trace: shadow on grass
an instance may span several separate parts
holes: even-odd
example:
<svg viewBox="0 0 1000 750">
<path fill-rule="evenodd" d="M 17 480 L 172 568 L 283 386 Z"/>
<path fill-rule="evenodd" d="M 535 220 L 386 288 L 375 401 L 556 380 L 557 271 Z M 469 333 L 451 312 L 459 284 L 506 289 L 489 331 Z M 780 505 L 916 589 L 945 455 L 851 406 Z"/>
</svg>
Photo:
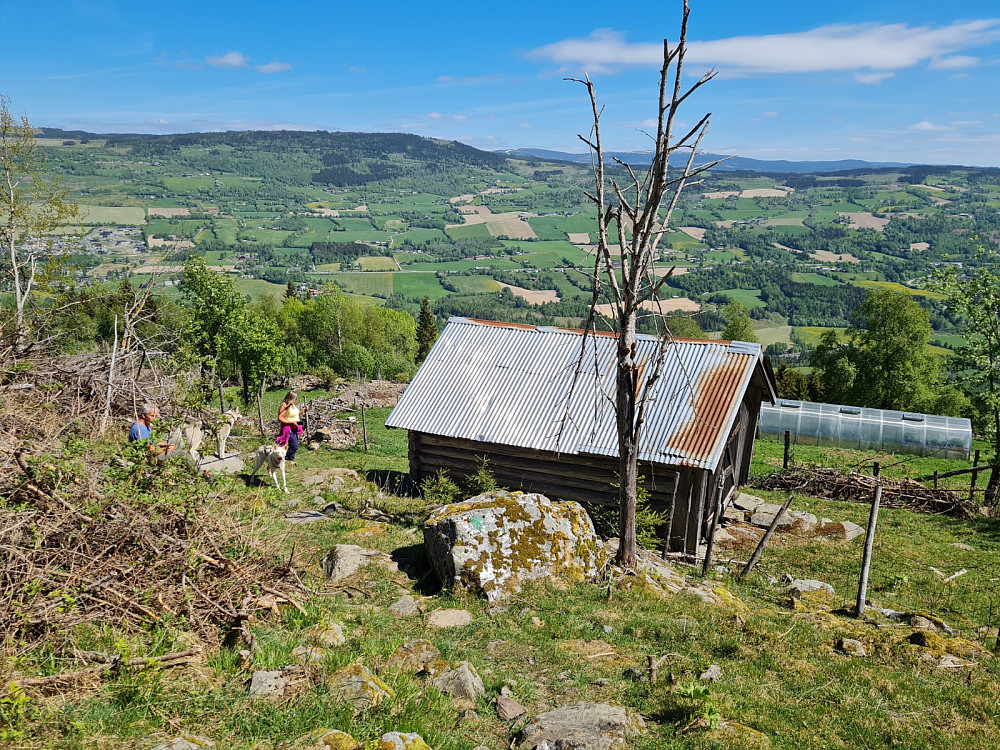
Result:
<svg viewBox="0 0 1000 750">
<path fill-rule="evenodd" d="M 380 490 L 399 496 L 415 497 L 419 496 L 419 488 L 413 481 L 408 473 L 388 470 L 369 470 L 365 476 L 367 481 L 378 486 Z"/>
<path fill-rule="evenodd" d="M 394 549 L 391 554 L 391 558 L 398 567 L 410 580 L 414 581 L 414 590 L 427 597 L 441 592 L 441 585 L 428 560 L 424 545 L 420 543 Z"/>
</svg>

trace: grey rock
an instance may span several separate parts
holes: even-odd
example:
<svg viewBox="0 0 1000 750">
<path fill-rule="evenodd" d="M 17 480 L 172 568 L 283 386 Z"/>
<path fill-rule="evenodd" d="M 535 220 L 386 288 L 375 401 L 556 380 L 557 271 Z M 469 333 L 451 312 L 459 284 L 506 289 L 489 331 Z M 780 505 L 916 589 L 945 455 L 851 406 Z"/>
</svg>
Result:
<svg viewBox="0 0 1000 750">
<path fill-rule="evenodd" d="M 723 512 L 722 517 L 723 522 L 736 523 L 746 521 L 746 511 L 733 505 L 729 505 Z"/>
<path fill-rule="evenodd" d="M 278 698 L 284 695 L 286 689 L 289 685 L 294 668 L 289 667 L 276 670 L 259 670 L 252 673 L 249 689 L 249 698 Z"/>
<path fill-rule="evenodd" d="M 305 629 L 303 632 L 310 640 L 321 645 L 329 647 L 338 647 L 346 644 L 346 638 L 343 631 L 343 627 L 339 624 L 334 623 L 325 626 L 318 624 Z"/>
<path fill-rule="evenodd" d="M 478 713 L 474 710 L 470 708 L 464 711 L 461 716 L 461 721 L 469 723 L 476 723 L 480 721 L 480 717 Z"/>
<path fill-rule="evenodd" d="M 426 666 L 441 658 L 440 651 L 428 641 L 423 639 L 415 639 L 407 642 L 398 647 L 388 658 L 386 666 L 391 669 L 416 673 L 424 670 Z"/>
<path fill-rule="evenodd" d="M 225 474 L 237 474 L 244 471 L 245 468 L 243 460 L 240 454 L 236 453 L 220 459 L 216 456 L 208 456 L 204 458 L 199 462 L 198 467 L 200 471 L 206 471 L 214 475 Z"/>
<path fill-rule="evenodd" d="M 595 575 L 606 559 L 606 553 L 589 517 L 580 504 L 573 502 L 553 502 L 543 495 L 497 491 L 445 506 L 433 512 L 423 526 L 425 546 L 433 568 L 444 585 L 466 587 L 494 602 L 519 589 L 521 581 L 564 575 L 586 579 Z"/>
<path fill-rule="evenodd" d="M 320 512 L 328 516 L 335 515 L 344 511 L 344 507 L 335 501 L 326 503 L 324 499 L 320 497 L 321 503 L 323 506 Z"/>
<path fill-rule="evenodd" d="M 152 750 L 203 750 L 206 748 L 214 748 L 216 744 L 212 740 L 188 734 L 184 734 L 170 739 L 153 746 Z"/>
<path fill-rule="evenodd" d="M 378 747 L 382 750 L 429 750 L 429 747 L 420 735 L 416 733 L 394 732 L 382 734 L 379 740 Z"/>
<path fill-rule="evenodd" d="M 647 679 L 649 674 L 647 670 L 641 669 L 634 667 L 629 667 L 624 672 L 624 676 L 628 679 L 639 682 Z"/>
<path fill-rule="evenodd" d="M 934 617 L 927 617 L 915 614 L 910 617 L 910 624 L 914 629 L 935 632 L 943 632 L 950 635 L 954 634 L 953 629 L 941 620 Z"/>
<path fill-rule="evenodd" d="M 737 536 L 733 534 L 727 529 L 722 527 L 719 527 L 715 529 L 714 543 L 719 543 L 732 541 L 738 538 Z"/>
<path fill-rule="evenodd" d="M 509 722 L 515 721 L 527 713 L 527 709 L 513 698 L 504 696 L 498 696 L 495 705 L 498 716 L 501 720 Z"/>
<path fill-rule="evenodd" d="M 867 656 L 866 651 L 861 643 L 854 639 L 841 637 L 835 644 L 835 651 L 844 655 L 862 658 Z"/>
<path fill-rule="evenodd" d="M 749 511 L 753 511 L 766 502 L 763 499 L 749 494 L 740 492 L 737 496 L 733 504 L 734 507 L 741 510 Z"/>
<path fill-rule="evenodd" d="M 439 609 L 430 614 L 427 621 L 430 626 L 437 628 L 443 628 L 462 627 L 471 624 L 473 617 L 471 613 L 463 609 Z"/>
<path fill-rule="evenodd" d="M 456 698 L 463 698 L 474 701 L 480 696 L 485 694 L 485 688 L 483 682 L 475 668 L 468 662 L 462 661 L 449 668 L 445 669 L 431 680 L 431 684 L 438 688 L 441 692 Z"/>
<path fill-rule="evenodd" d="M 384 700 L 393 696 L 392 690 L 379 678 L 372 673 L 363 665 L 359 663 L 353 663 L 339 670 L 333 674 L 328 682 L 332 699 L 349 703 L 355 711 L 364 711 L 377 705 Z"/>
<path fill-rule="evenodd" d="M 284 520 L 291 525 L 302 525 L 328 520 L 327 516 L 318 511 L 312 510 L 302 510 L 298 511 L 294 511 L 284 514 Z"/>
<path fill-rule="evenodd" d="M 307 449 L 311 451 L 315 451 L 319 449 L 320 447 L 320 443 L 313 441 L 308 443 L 307 448 Z"/>
<path fill-rule="evenodd" d="M 815 528 L 814 533 L 817 537 L 827 539 L 851 541 L 864 533 L 864 529 L 860 526 L 852 522 L 838 522 L 834 521 L 822 523 Z"/>
<path fill-rule="evenodd" d="M 753 525 L 763 528 L 769 527 L 780 510 L 782 506 L 771 503 L 765 503 L 755 508 L 751 516 L 750 521 Z M 794 521 L 787 512 L 782 515 L 777 527 L 779 530 L 792 527 L 794 525 Z"/>
<path fill-rule="evenodd" d="M 599 687 L 607 687 L 611 685 L 612 681 L 606 678 L 599 678 L 594 680 L 592 684 Z"/>
<path fill-rule="evenodd" d="M 324 476 L 320 474 L 314 474 L 304 477 L 302 480 L 302 484 L 306 487 L 311 487 L 322 484 L 327 480 Z"/>
<path fill-rule="evenodd" d="M 722 678 L 723 674 L 721 667 L 714 664 L 709 666 L 706 670 L 699 675 L 699 680 L 713 682 Z"/>
<path fill-rule="evenodd" d="M 375 561 L 384 561 L 387 557 L 384 553 L 354 545 L 344 545 L 335 546 L 326 556 L 322 562 L 322 566 L 325 576 L 332 581 L 339 581 L 347 578 L 356 573 L 364 566 Z"/>
<path fill-rule="evenodd" d="M 286 508 L 293 509 L 299 506 L 300 501 L 296 498 L 293 498 L 286 501 Z"/>
<path fill-rule="evenodd" d="M 402 596 L 387 609 L 397 617 L 408 617 L 419 613 L 419 609 L 415 600 L 412 596 L 408 595 Z"/>
<path fill-rule="evenodd" d="M 965 551 L 975 551 L 975 548 L 967 544 L 963 543 L 953 543 L 949 546 Z"/>
<path fill-rule="evenodd" d="M 326 442 L 331 442 L 335 439 L 335 435 L 332 429 L 324 427 L 314 431 L 313 436 L 314 441 L 319 443 Z"/>
<path fill-rule="evenodd" d="M 517 734 L 514 747 L 525 750 L 543 748 L 573 750 L 611 750 L 617 746 L 621 747 L 645 730 L 645 723 L 639 715 L 624 707 L 600 703 L 577 703 L 552 710 L 536 716 Z"/>
<path fill-rule="evenodd" d="M 323 650 L 315 647 L 299 646 L 292 650 L 292 657 L 299 663 L 315 663 L 321 661 L 325 654 Z"/>
<path fill-rule="evenodd" d="M 812 579 L 797 579 L 792 581 L 789 587 L 790 593 L 794 596 L 810 592 L 822 590 L 835 595 L 835 590 L 831 585 L 824 582 Z"/>
<path fill-rule="evenodd" d="M 614 629 L 613 626 L 612 626 L 605 624 L 606 625 L 602 625 L 602 630 L 605 634 L 609 634 L 613 633 Z"/>
</svg>

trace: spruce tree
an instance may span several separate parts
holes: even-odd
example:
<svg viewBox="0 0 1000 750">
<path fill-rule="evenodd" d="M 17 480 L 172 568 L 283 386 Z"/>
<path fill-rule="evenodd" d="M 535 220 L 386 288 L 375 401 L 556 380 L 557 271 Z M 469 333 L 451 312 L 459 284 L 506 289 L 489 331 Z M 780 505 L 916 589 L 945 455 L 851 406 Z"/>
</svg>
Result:
<svg viewBox="0 0 1000 750">
<path fill-rule="evenodd" d="M 417 336 L 418 349 L 416 357 L 416 361 L 419 363 L 425 359 L 437 337 L 438 333 L 434 315 L 430 308 L 428 297 L 425 296 L 422 301 L 418 319 L 416 336 Z"/>
</svg>

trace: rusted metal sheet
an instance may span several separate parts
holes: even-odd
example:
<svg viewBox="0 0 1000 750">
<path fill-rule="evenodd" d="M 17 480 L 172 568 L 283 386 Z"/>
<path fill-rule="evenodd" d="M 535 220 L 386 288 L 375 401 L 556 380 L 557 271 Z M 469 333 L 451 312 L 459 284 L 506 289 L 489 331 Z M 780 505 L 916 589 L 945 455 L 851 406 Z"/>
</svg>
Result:
<svg viewBox="0 0 1000 750">
<path fill-rule="evenodd" d="M 452 318 L 385 425 L 443 436 L 569 454 L 618 456 L 617 430 L 614 410 L 616 342 L 615 335 L 588 336 L 585 351 L 581 331 Z M 747 387 L 756 371 L 771 386 L 764 389 L 765 397 L 774 398 L 773 383 L 759 345 L 712 341 L 676 340 L 668 346 L 660 380 L 652 387 L 640 443 L 640 461 L 716 469 Z M 638 336 L 636 353 L 641 381 L 652 373 L 660 342 L 653 336 Z"/>
</svg>

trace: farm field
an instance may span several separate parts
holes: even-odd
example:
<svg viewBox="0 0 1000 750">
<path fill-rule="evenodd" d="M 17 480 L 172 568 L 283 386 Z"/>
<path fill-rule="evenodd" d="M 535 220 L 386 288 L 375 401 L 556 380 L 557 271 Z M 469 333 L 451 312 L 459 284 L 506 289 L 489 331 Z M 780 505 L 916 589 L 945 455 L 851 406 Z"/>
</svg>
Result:
<svg viewBox="0 0 1000 750">
<path fill-rule="evenodd" d="M 760 290 L 731 289 L 718 290 L 717 294 L 722 294 L 739 303 L 748 309 L 762 307 L 766 304 L 760 298 Z"/>
<path fill-rule="evenodd" d="M 146 223 L 146 211 L 140 207 L 111 207 L 79 203 L 79 222 L 89 226 L 108 224 L 117 225 L 142 225 Z"/>
</svg>

